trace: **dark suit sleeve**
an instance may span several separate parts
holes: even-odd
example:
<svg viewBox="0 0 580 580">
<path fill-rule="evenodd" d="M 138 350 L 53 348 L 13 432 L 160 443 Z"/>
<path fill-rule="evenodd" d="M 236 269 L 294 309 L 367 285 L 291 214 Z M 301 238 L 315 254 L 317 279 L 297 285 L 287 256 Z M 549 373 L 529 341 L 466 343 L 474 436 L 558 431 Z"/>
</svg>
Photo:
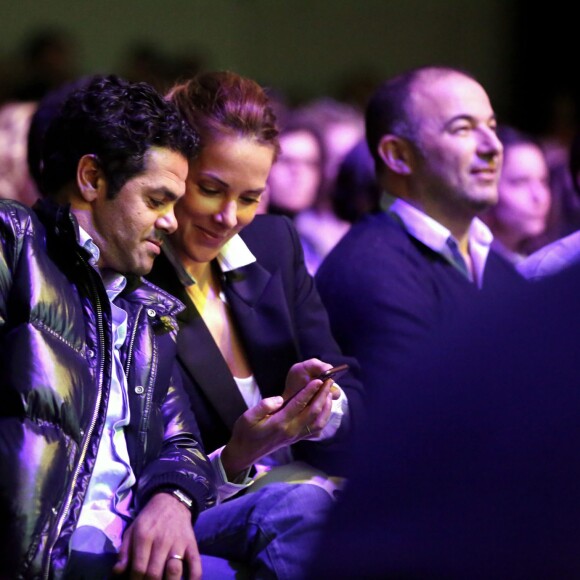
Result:
<svg viewBox="0 0 580 580">
<path fill-rule="evenodd" d="M 363 388 L 360 381 L 358 361 L 354 358 L 345 356 L 340 349 L 331 332 L 328 316 L 313 279 L 305 267 L 303 251 L 296 231 L 289 221 L 285 219 L 293 258 L 293 295 L 292 299 L 295 333 L 300 360 L 316 357 L 334 366 L 345 363 L 349 364 L 350 372 L 342 377 L 338 382 L 348 398 L 349 406 L 349 419 L 342 426 L 333 440 L 318 442 L 302 442 L 293 446 L 293 452 L 295 457 L 309 462 L 328 471 L 342 474 L 342 467 L 345 462 L 344 453 L 353 434 L 363 422 Z"/>
</svg>

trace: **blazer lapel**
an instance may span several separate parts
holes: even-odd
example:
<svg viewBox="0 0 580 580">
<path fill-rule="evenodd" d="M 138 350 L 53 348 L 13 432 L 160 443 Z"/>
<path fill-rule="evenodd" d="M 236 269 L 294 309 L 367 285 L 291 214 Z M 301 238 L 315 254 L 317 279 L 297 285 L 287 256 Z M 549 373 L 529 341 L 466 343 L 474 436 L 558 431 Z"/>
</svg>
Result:
<svg viewBox="0 0 580 580">
<path fill-rule="evenodd" d="M 271 274 L 257 262 L 238 270 L 227 273 L 225 279 L 225 293 L 252 369 L 263 397 L 278 395 L 283 387 L 278 376 L 273 376 L 271 371 L 277 371 L 284 361 L 272 360 L 273 352 L 279 353 L 279 345 L 291 342 L 290 330 L 292 323 L 289 313 L 281 306 L 287 303 L 279 274 Z"/>
<path fill-rule="evenodd" d="M 253 308 L 257 305 L 265 290 L 268 286 L 272 277 L 270 273 L 258 263 L 254 262 L 248 266 L 222 274 L 225 285 L 228 298 L 233 297 L 237 302 L 241 301 L 246 304 L 248 308 Z"/>
<path fill-rule="evenodd" d="M 237 418 L 247 410 L 247 406 L 240 393 L 229 369 L 215 342 L 201 316 L 196 312 L 194 316 L 190 316 L 188 322 L 180 327 L 177 347 L 179 360 L 185 371 L 205 395 L 228 427 L 231 429 Z"/>
<path fill-rule="evenodd" d="M 230 430 L 238 417 L 246 411 L 247 407 L 232 376 L 227 364 L 203 320 L 179 279 L 175 271 L 165 256 L 161 254 L 156 261 L 153 282 L 162 281 L 166 289 L 186 305 L 186 309 L 177 315 L 179 330 L 177 342 L 177 356 L 185 376 L 184 387 L 188 389 L 188 382 L 193 382 L 203 392 Z"/>
</svg>

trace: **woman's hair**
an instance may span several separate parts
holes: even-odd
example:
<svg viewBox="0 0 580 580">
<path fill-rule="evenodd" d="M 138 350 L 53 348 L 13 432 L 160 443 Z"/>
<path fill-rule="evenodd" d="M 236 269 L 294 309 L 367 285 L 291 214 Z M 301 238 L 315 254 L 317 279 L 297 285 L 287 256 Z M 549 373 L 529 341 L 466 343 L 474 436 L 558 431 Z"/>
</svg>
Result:
<svg viewBox="0 0 580 580">
<path fill-rule="evenodd" d="M 202 72 L 189 80 L 173 87 L 167 96 L 177 107 L 185 119 L 199 134 L 202 148 L 209 140 L 223 136 L 233 136 L 254 139 L 260 144 L 272 146 L 277 157 L 280 149 L 278 136 L 279 132 L 273 107 L 264 89 L 253 80 L 228 71 Z"/>
</svg>

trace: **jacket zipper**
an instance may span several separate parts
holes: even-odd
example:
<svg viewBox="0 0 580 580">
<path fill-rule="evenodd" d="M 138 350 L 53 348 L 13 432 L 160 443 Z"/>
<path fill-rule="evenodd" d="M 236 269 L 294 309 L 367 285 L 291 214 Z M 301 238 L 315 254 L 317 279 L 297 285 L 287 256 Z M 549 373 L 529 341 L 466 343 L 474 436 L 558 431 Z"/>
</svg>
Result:
<svg viewBox="0 0 580 580">
<path fill-rule="evenodd" d="M 43 579 L 48 580 L 50 572 L 50 565 L 52 552 L 57 541 L 69 511 L 73 496 L 74 488 L 84 461 L 90 440 L 97 421 L 102 396 L 104 376 L 105 356 L 105 338 L 102 308 L 101 302 L 97 291 L 94 284 L 90 284 L 97 312 L 97 321 L 98 335 L 100 340 L 99 347 L 100 362 L 98 373 L 98 386 L 96 403 L 95 408 L 88 431 L 85 435 L 85 442 L 81 450 L 81 454 L 75 470 L 63 510 L 57 524 L 52 542 L 47 551 L 45 559 L 45 569 L 43 573 Z M 89 278 L 95 274 L 83 260 L 80 261 L 89 272 Z"/>
<path fill-rule="evenodd" d="M 135 338 L 136 338 L 139 317 L 143 309 L 143 306 L 140 306 L 138 311 L 135 317 L 135 321 L 131 335 L 127 357 L 125 367 L 125 375 L 128 382 L 129 376 L 129 371 L 133 354 Z"/>
</svg>

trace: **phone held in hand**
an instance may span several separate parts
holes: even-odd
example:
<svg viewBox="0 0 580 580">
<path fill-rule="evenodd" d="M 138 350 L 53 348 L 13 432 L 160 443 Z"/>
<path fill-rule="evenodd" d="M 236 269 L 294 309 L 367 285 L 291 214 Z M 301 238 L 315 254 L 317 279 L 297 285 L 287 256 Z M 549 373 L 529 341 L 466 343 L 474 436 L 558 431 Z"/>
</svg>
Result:
<svg viewBox="0 0 580 580">
<path fill-rule="evenodd" d="M 326 380 L 330 378 L 336 380 L 341 376 L 346 373 L 349 369 L 349 364 L 344 364 L 333 367 L 322 373 L 317 377 L 316 377 L 324 382 Z"/>
<path fill-rule="evenodd" d="M 349 365 L 343 364 L 331 368 L 314 378 L 324 381 L 323 382 L 329 379 L 335 380 L 337 378 L 341 376 L 349 370 Z M 284 408 L 299 392 L 294 393 L 290 398 L 285 401 L 280 410 Z"/>
</svg>

